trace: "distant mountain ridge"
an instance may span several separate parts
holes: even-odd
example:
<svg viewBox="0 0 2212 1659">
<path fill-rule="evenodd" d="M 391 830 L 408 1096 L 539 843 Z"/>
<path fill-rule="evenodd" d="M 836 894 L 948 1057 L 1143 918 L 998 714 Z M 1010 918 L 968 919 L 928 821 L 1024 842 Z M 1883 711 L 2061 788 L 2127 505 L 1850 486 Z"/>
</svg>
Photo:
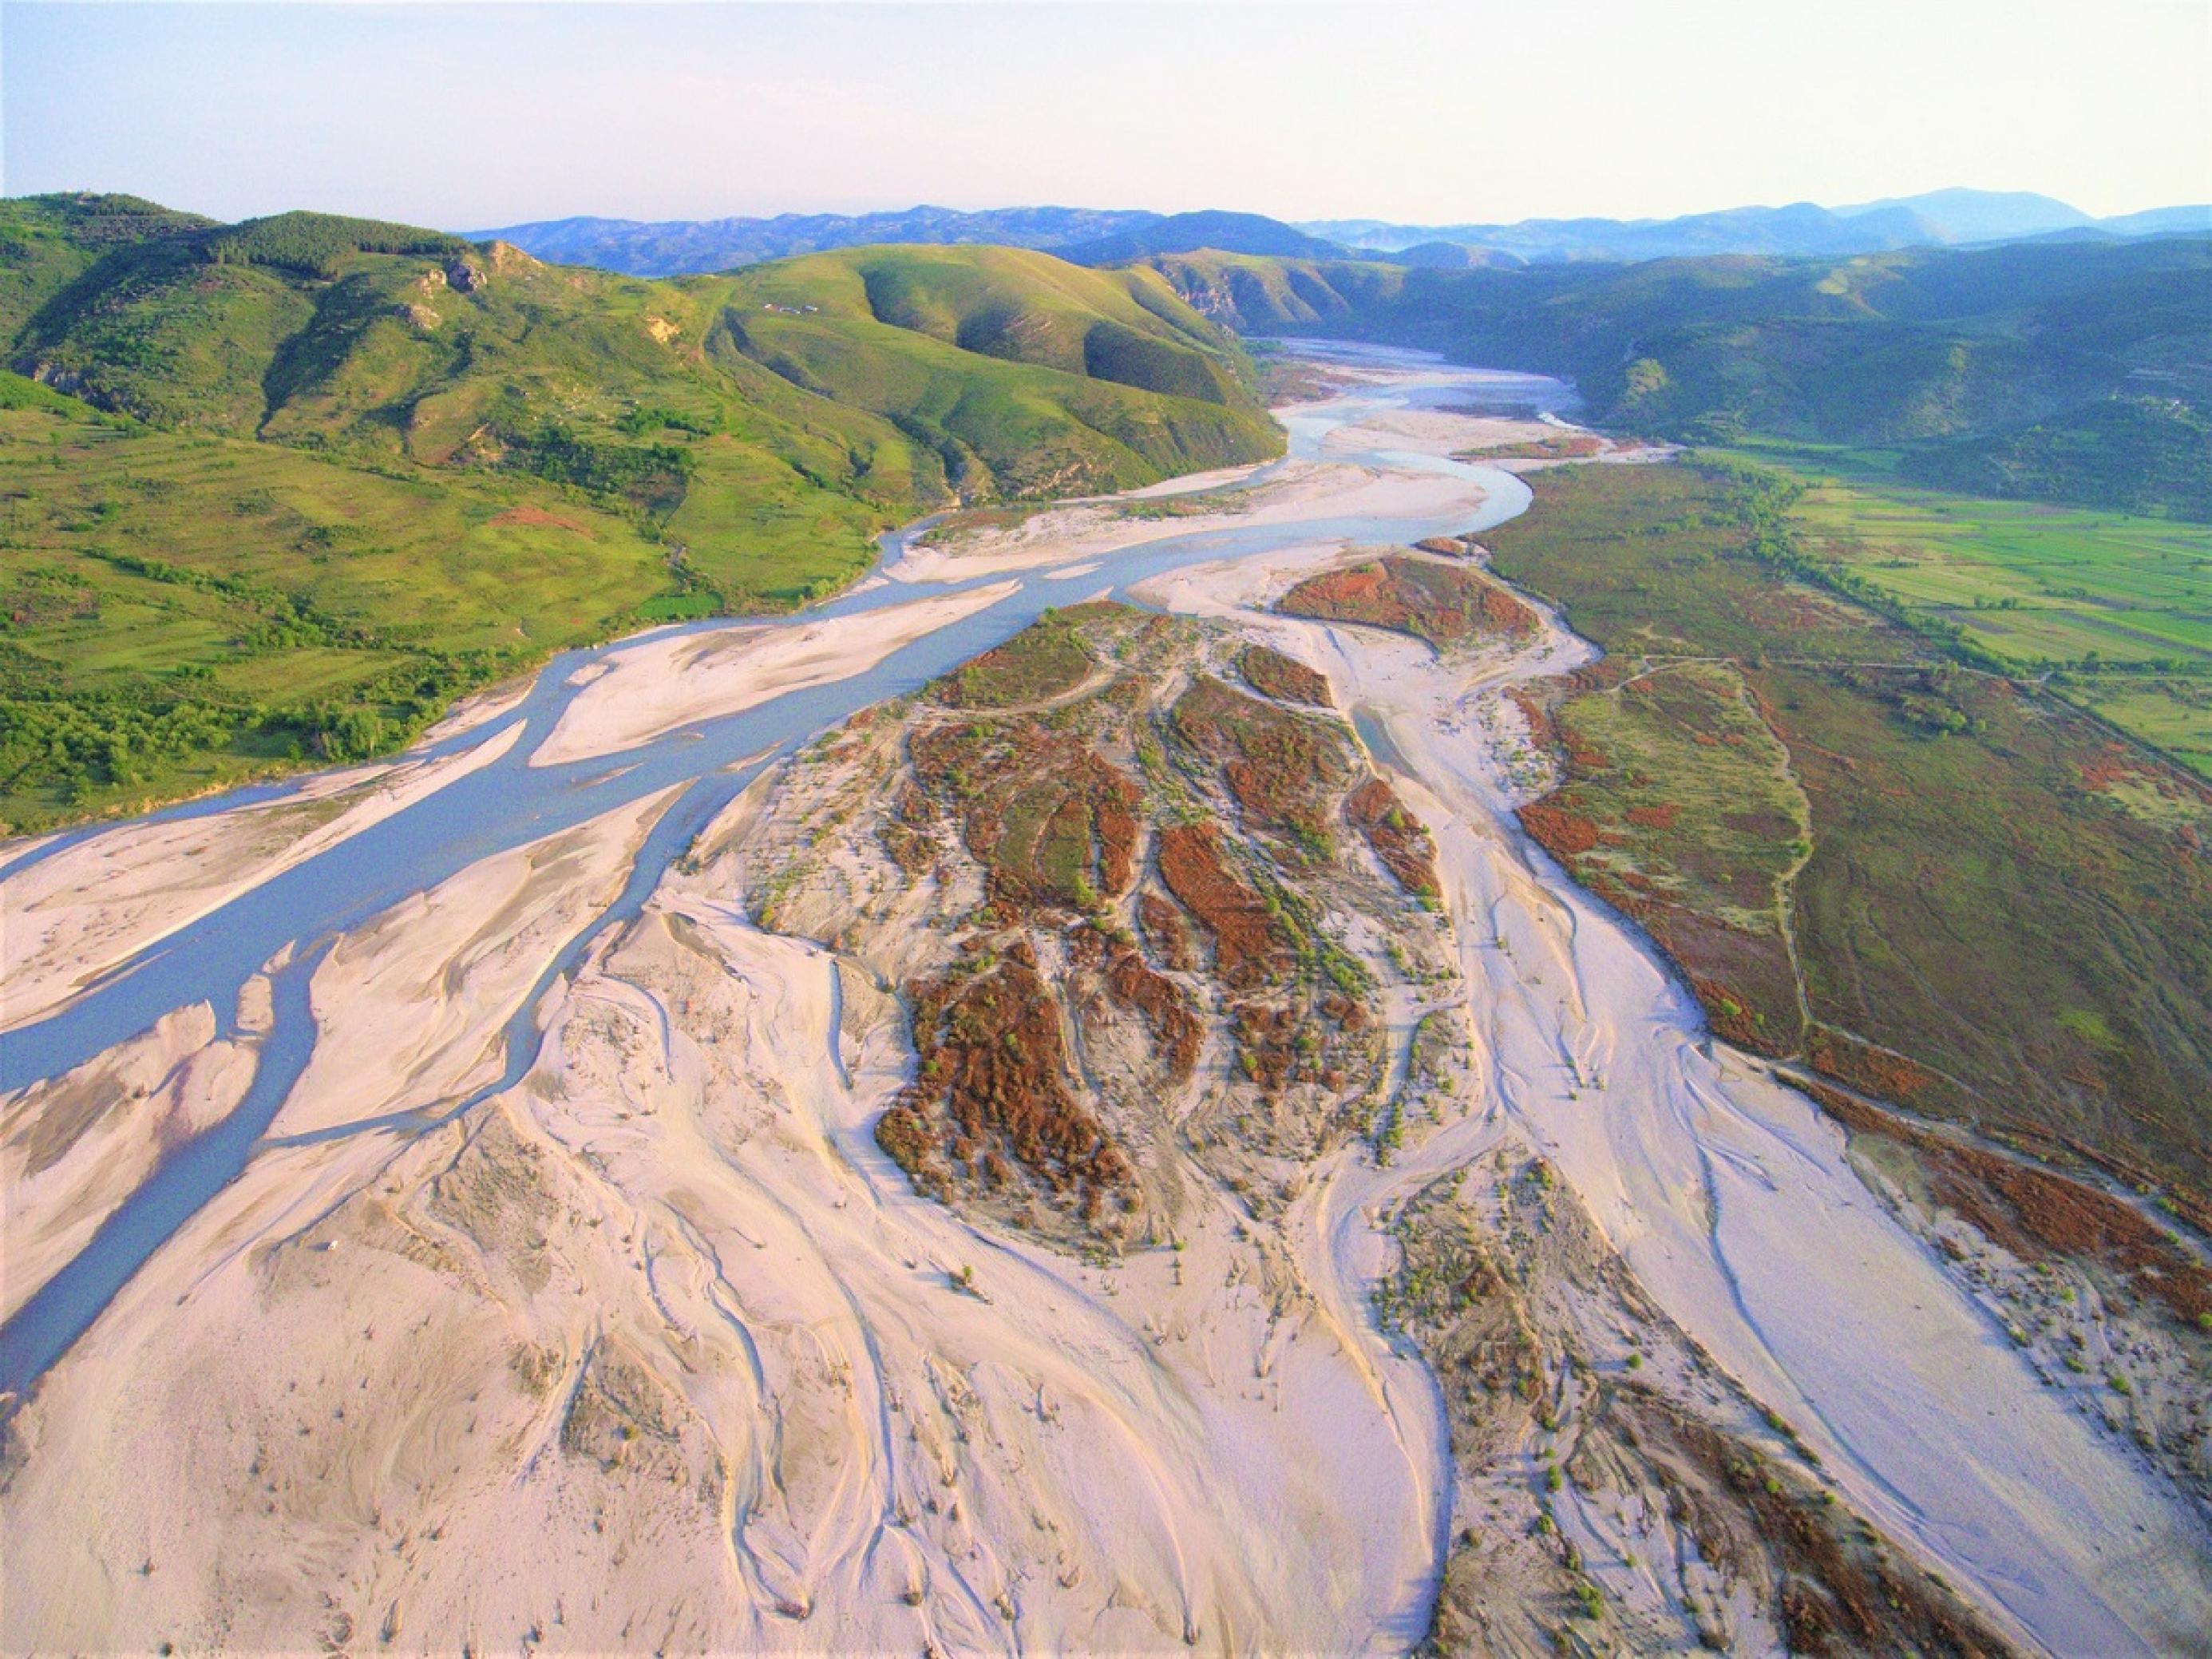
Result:
<svg viewBox="0 0 2212 1659">
<path fill-rule="evenodd" d="M 1265 216 L 1217 210 L 1182 213 L 1042 206 L 968 212 L 932 205 L 851 216 L 822 214 L 656 222 L 591 216 L 529 222 L 468 233 L 473 240 L 503 240 L 543 259 L 643 276 L 697 274 L 842 247 L 890 244 L 988 244 L 1046 251 L 1074 263 L 1097 265 L 1206 249 L 1287 258 L 1367 258 L 1428 268 L 1746 254 L 1810 257 L 1881 252 L 1921 246 L 1967 246 L 2051 236 L 2103 240 L 2212 231 L 2212 205 L 2175 206 L 2099 220 L 2045 195 L 1954 189 L 1831 208 L 1811 203 L 1746 207 L 1662 220 L 1539 219 L 1500 225 L 1416 226 L 1368 218 L 1289 222 Z"/>
<path fill-rule="evenodd" d="M 1508 224 L 1413 225 L 1366 219 L 1301 222 L 1296 228 L 1350 246 L 1361 254 L 1430 265 L 1519 260 L 1532 264 L 1577 260 L 1629 262 L 1655 258 L 1736 254 L 1812 257 L 1894 252 L 1907 247 L 1986 245 L 2062 234 L 2089 240 L 2212 231 L 2212 206 L 2188 204 L 2099 220 L 2047 195 L 1953 188 L 1832 208 L 1805 201 L 1778 207 L 1748 206 L 1666 219 L 1531 219 Z M 1453 260 L 1445 251 L 1457 246 L 1489 256 L 1489 259 Z"/>
<path fill-rule="evenodd" d="M 631 275 L 659 276 L 719 272 L 742 265 L 853 246 L 902 245 L 988 245 L 1052 252 L 1075 264 L 1099 265 L 1206 248 L 1285 258 L 1352 258 L 1352 250 L 1265 216 L 1212 210 L 1169 215 L 1135 210 L 1091 210 L 1049 206 L 968 212 L 924 204 L 909 210 L 858 215 L 784 215 L 773 217 L 659 222 L 588 217 L 526 223 L 471 233 L 472 240 L 504 240 L 549 262 L 586 264 Z"/>
<path fill-rule="evenodd" d="M 1104 210 L 1048 206 L 969 212 L 924 204 L 911 209 L 850 216 L 827 214 L 654 222 L 585 216 L 520 224 L 473 234 L 473 240 L 504 240 L 547 261 L 587 264 L 633 275 L 700 274 L 771 259 L 859 246 L 990 244 L 1054 252 L 1070 245 L 1132 234 L 1167 216 L 1146 210 Z"/>
<path fill-rule="evenodd" d="M 1107 237 L 1069 245 L 1058 250 L 1061 257 L 1082 264 L 1104 264 L 1211 248 L 1249 254 L 1291 258 L 1355 258 L 1352 249 L 1261 215 L 1212 210 L 1166 216 Z"/>
</svg>

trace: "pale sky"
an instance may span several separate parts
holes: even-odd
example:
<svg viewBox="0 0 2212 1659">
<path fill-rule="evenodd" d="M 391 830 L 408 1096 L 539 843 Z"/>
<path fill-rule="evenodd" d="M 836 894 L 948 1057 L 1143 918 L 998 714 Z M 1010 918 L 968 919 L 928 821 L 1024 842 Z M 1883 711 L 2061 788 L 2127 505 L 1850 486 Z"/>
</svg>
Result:
<svg viewBox="0 0 2212 1659">
<path fill-rule="evenodd" d="M 0 187 L 10 195 L 74 187 L 125 191 L 228 219 L 304 206 L 467 229 L 578 213 L 662 219 L 947 204 L 1243 209 L 1290 218 L 1371 216 L 1432 224 L 1593 214 L 1638 217 L 1806 198 L 1835 204 L 1954 185 L 2042 191 L 2100 215 L 2212 198 L 2212 0 L 1523 0 L 1518 4 L 85 4 L 0 0 Z"/>
</svg>

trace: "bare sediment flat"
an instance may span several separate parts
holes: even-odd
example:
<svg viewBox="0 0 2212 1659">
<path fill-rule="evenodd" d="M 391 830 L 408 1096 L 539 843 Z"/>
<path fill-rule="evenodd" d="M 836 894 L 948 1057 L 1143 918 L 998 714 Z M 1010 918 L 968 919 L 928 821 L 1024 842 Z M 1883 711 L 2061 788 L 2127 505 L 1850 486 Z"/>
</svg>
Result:
<svg viewBox="0 0 2212 1659">
<path fill-rule="evenodd" d="M 1181 482 L 1249 499 L 1158 519 L 1082 502 L 904 556 L 894 577 L 991 583 L 784 623 L 669 632 L 596 653 L 544 715 L 352 794 L 102 831 L 25 868 L 9 884 L 11 1022 L 100 995 L 100 974 L 344 837 L 345 815 L 422 808 L 459 768 L 511 767 L 514 832 L 409 896 L 272 957 L 235 997 L 185 999 L 149 1029 L 0 1101 L 10 1314 L 185 1141 L 237 1105 L 272 1043 L 271 980 L 305 972 L 310 1049 L 244 1169 L 160 1243 L 7 1416 L 0 1490 L 0 1641 L 15 1649 L 786 1651 L 1409 1651 L 1467 1583 L 1492 1650 L 1547 1650 L 1571 1556 L 1632 1648 L 1724 1629 L 1745 1649 L 1782 1646 L 1777 1603 L 1749 1567 L 1705 1558 L 1657 1486 L 1574 1483 L 1551 1499 L 1534 1442 L 1469 1438 L 1468 1401 L 1491 1396 L 1377 1314 L 1398 1267 L 1511 1186 L 1551 1206 L 1522 1279 L 1565 1238 L 1579 1252 L 1516 1354 L 1571 1337 L 1563 1407 L 1637 1371 L 1637 1407 L 1699 1432 L 1775 1413 L 1811 1452 L 1789 1477 L 1867 1522 L 2002 1640 L 2064 1654 L 2185 1650 L 2212 1621 L 2212 1555 L 2203 1520 L 2151 1466 L 2053 1395 L 1929 1251 L 1857 1179 L 1833 1123 L 1711 1035 L 1647 943 L 1527 844 L 1496 739 L 1508 687 L 1589 655 L 1555 621 L 1442 655 L 1411 636 L 1273 613 L 1287 586 L 1379 539 L 1478 528 L 1521 488 L 1494 470 L 1392 462 L 1501 441 L 1494 417 L 1437 410 L 1452 371 L 1367 359 L 1342 400 L 1293 412 L 1294 459 L 1270 475 Z M 1102 685 L 1117 713 L 1225 681 L 1261 642 L 1318 678 L 1334 708 L 1310 714 L 1391 793 L 1370 830 L 1421 824 L 1437 885 L 1427 909 L 1363 851 L 1336 877 L 1285 834 L 1386 1062 L 1377 1096 L 1403 1100 L 1424 1066 L 1449 1071 L 1457 1092 L 1391 1147 L 1333 1121 L 1266 1158 L 1227 1142 L 1266 1051 L 1220 1013 L 1229 968 L 1160 945 L 1134 881 L 1086 927 L 1143 995 L 1184 999 L 1206 1035 L 1125 1126 L 1144 1205 L 1123 1231 L 926 1194 L 876 1135 L 916 1078 L 915 988 L 985 972 L 982 915 L 1021 901 L 968 854 L 1031 831 L 1018 813 L 924 830 L 899 780 L 915 739 L 1018 727 L 1046 744 Z M 881 705 L 871 676 L 1072 574 L 1152 607 L 1080 672 L 985 707 Z M 781 697 L 854 684 L 837 729 L 686 818 L 706 782 L 661 771 L 684 736 L 763 717 Z M 1148 1078 L 1127 1012 L 1068 1022 L 1066 1071 Z M 543 827 L 588 759 L 641 780 L 627 799 Z M 1030 970 L 1048 982 L 1078 947 L 1040 935 Z M 1226 550 L 1182 538 L 1265 531 Z"/>
<path fill-rule="evenodd" d="M 796 690 L 849 679 L 918 638 L 996 604 L 1013 590 L 1000 583 L 815 623 L 682 632 L 622 647 L 593 663 L 583 693 L 570 702 L 554 730 L 532 754 L 532 765 L 552 765 L 621 752 L 670 731 L 742 711 Z"/>
<path fill-rule="evenodd" d="M 1472 511 L 1483 497 L 1483 489 L 1462 475 L 1419 473 L 1374 465 L 1292 459 L 1268 471 L 1263 480 L 1208 493 L 1202 506 L 1166 520 L 1153 515 L 1151 506 L 1164 498 L 1143 491 L 1033 512 L 1012 525 L 955 531 L 908 546 L 889 573 L 896 580 L 917 583 L 957 581 L 1097 557 L 1173 537 L 1286 526 L 1317 518 L 1363 519 L 1382 525 L 1424 521 L 1459 510 Z"/>
</svg>

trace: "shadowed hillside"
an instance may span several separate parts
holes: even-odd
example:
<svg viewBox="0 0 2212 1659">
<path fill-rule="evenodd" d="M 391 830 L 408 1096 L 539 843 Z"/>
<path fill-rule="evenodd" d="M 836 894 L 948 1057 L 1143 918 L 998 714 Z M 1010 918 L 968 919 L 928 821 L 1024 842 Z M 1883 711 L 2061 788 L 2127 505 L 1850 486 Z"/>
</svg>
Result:
<svg viewBox="0 0 2212 1659">
<path fill-rule="evenodd" d="M 1419 347 L 1465 361 L 1557 374 L 1575 380 L 1597 423 L 1692 441 L 1730 441 L 1749 435 L 1899 447 L 1905 473 L 1980 492 L 2201 516 L 2211 512 L 2203 414 L 2212 406 L 2212 242 L 2179 238 L 2124 245 L 2021 244 L 1975 252 L 1923 249 L 1837 260 L 1728 256 L 1622 265 L 1454 270 L 1195 254 L 1152 261 L 1199 310 L 1248 334 L 1328 336 Z"/>
</svg>

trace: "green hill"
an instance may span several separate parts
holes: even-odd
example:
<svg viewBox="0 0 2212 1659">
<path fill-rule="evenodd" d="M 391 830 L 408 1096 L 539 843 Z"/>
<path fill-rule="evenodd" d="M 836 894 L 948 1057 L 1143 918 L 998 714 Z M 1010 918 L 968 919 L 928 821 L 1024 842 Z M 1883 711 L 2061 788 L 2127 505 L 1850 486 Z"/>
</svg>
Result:
<svg viewBox="0 0 2212 1659">
<path fill-rule="evenodd" d="M 1087 271 L 1043 255 L 995 248 L 858 248 L 717 276 L 658 282 L 544 264 L 514 249 L 404 226 L 298 212 L 228 227 L 130 198 L 67 196 L 0 201 L 0 357 L 14 373 L 0 401 L 0 488 L 9 506 L 0 573 L 17 600 L 0 619 L 0 823 L 19 829 L 228 780 L 253 769 L 396 744 L 459 691 L 518 669 L 556 647 L 653 617 L 789 606 L 863 571 L 881 529 L 942 505 L 1125 487 L 1279 452 L 1241 349 L 1152 271 Z"/>
<path fill-rule="evenodd" d="M 544 265 L 509 247 L 370 222 L 295 213 L 234 227 L 124 215 L 142 234 L 118 239 L 106 198 L 10 202 L 0 214 L 0 261 L 11 267 L 9 367 L 147 422 L 443 467 L 496 465 L 533 471 L 673 515 L 695 489 L 718 507 L 779 465 L 793 489 L 831 489 L 898 514 L 941 501 L 1115 487 L 1272 452 L 1279 441 L 1250 394 L 1241 356 L 1227 336 L 1188 309 L 1155 272 L 1086 272 L 1042 254 L 993 248 L 853 249 L 717 276 L 656 282 Z M 677 533 L 734 593 L 763 593 L 740 567 L 757 533 L 693 513 Z"/>
<path fill-rule="evenodd" d="M 2204 408 L 2175 398 L 2115 396 L 2069 413 L 2068 417 L 1921 447 L 1900 459 L 1900 470 L 1909 479 L 1966 494 L 2002 498 L 2054 498 L 2212 523 L 2212 422 Z"/>
<path fill-rule="evenodd" d="M 1902 448 L 1905 472 L 1990 493 L 2197 516 L 2208 513 L 2203 415 L 2212 409 L 2212 241 L 2178 238 L 2123 245 L 2026 244 L 1971 252 L 1924 248 L 1844 258 L 1718 258 L 1510 270 L 1431 270 L 1196 253 L 1152 261 L 1199 310 L 1247 334 L 1316 334 L 1421 347 L 1467 361 L 1560 375 L 1576 381 L 1598 424 L 1705 443 L 1753 435 Z"/>
</svg>

